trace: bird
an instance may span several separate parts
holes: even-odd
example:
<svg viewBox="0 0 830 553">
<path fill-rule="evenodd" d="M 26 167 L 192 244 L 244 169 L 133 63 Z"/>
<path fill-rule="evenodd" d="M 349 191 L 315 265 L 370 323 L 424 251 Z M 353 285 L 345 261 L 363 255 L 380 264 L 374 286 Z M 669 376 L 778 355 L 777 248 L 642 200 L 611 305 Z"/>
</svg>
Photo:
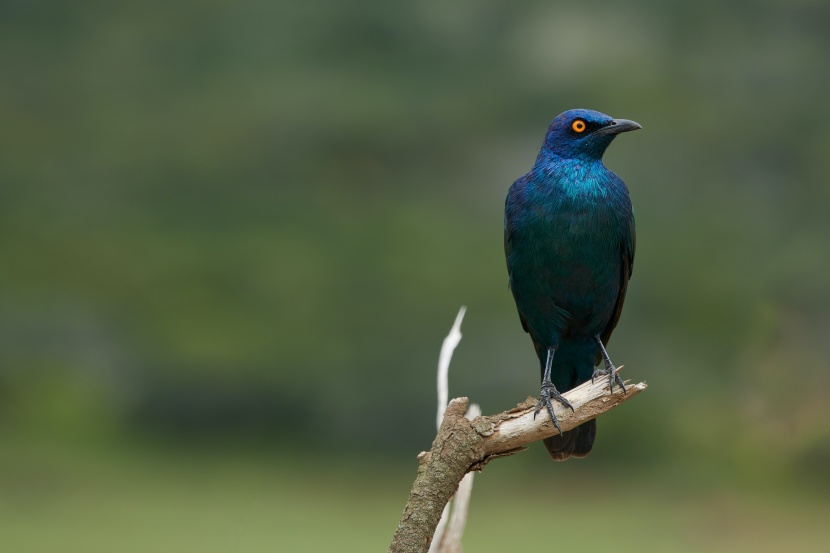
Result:
<svg viewBox="0 0 830 553">
<path fill-rule="evenodd" d="M 559 433 L 544 440 L 548 453 L 556 461 L 586 456 L 593 447 L 597 420 L 593 419 L 563 433 L 550 403 L 552 399 L 573 410 L 572 405 L 560 394 L 590 380 L 607 375 L 611 393 L 615 384 L 626 390 L 605 348 L 620 317 L 632 271 L 636 242 L 634 213 L 628 189 L 622 179 L 605 167 L 602 161 L 603 153 L 618 134 L 643 128 L 634 121 L 614 118 L 594 110 L 571 109 L 555 117 L 548 127 L 543 144 L 531 170 L 512 184 L 505 199 L 504 244 L 509 284 L 523 328 L 531 337 L 541 368 L 541 391 L 534 418 L 544 406 Z M 605 368 L 594 370 L 602 362 Z"/>
</svg>

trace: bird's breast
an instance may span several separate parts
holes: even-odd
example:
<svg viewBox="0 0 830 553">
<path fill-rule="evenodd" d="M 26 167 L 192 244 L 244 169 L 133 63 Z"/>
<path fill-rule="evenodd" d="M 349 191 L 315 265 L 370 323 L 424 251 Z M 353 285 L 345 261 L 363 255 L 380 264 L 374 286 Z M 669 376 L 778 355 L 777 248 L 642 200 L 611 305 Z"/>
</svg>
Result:
<svg viewBox="0 0 830 553">
<path fill-rule="evenodd" d="M 585 248 L 598 253 L 606 246 L 614 250 L 618 249 L 619 241 L 628 225 L 619 210 L 612 202 L 601 200 L 577 197 L 573 198 L 563 197 L 540 203 L 532 211 L 531 216 L 527 218 L 525 227 L 533 235 L 532 240 L 539 240 L 540 245 L 546 244 L 546 249 L 552 248 L 560 253 L 577 252 Z"/>
<path fill-rule="evenodd" d="M 555 306 L 569 312 L 572 322 L 592 327 L 604 325 L 616 300 L 620 280 L 621 262 L 620 247 L 628 227 L 622 211 L 614 203 L 601 199 L 576 196 L 552 195 L 542 200 L 538 198 L 513 215 L 512 250 L 508 259 L 514 291 L 521 311 L 531 308 L 540 310 L 540 315 L 549 312 Z"/>
</svg>

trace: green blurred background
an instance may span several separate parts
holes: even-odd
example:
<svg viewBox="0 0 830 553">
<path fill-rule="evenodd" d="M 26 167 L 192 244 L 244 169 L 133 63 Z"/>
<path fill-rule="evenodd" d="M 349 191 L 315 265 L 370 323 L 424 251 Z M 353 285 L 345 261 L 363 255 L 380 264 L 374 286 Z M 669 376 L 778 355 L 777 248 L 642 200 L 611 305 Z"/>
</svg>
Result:
<svg viewBox="0 0 830 553">
<path fill-rule="evenodd" d="M 467 395 L 492 414 L 538 392 L 538 367 L 508 291 L 502 248 L 502 215 L 505 190 L 532 165 L 548 121 L 566 108 L 587 107 L 638 121 L 645 129 L 616 141 L 604 161 L 628 182 L 637 213 L 638 251 L 625 311 L 609 350 L 628 378 L 648 381 L 650 391 L 602 418 L 595 450 L 588 459 L 553 465 L 541 447 L 491 465 L 477 478 L 465 543 L 471 553 L 539 546 L 646 551 L 828 551 L 830 506 L 830 257 L 830 103 L 830 4 L 814 0 L 706 2 L 473 2 L 468 0 L 267 2 L 2 2 L 0 10 L 0 544 L 2 551 L 372 551 L 387 547 L 415 475 L 415 456 L 434 436 L 435 368 L 440 344 L 461 304 L 470 307 L 450 375 L 451 395 Z"/>
</svg>

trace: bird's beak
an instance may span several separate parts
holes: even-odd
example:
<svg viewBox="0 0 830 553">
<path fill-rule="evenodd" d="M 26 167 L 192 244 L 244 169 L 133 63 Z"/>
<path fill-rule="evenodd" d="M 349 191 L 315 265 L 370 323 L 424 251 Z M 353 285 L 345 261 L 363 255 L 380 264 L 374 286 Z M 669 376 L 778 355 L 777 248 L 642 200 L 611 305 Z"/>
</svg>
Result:
<svg viewBox="0 0 830 553">
<path fill-rule="evenodd" d="M 600 134 L 616 134 L 641 129 L 643 127 L 638 123 L 634 121 L 623 119 L 614 119 L 607 125 L 597 131 Z"/>
</svg>

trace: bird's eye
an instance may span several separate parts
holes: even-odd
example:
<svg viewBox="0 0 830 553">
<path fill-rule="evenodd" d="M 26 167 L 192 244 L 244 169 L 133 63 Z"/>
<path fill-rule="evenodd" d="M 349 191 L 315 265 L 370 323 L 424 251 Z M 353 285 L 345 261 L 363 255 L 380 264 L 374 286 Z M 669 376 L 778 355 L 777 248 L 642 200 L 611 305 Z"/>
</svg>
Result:
<svg viewBox="0 0 830 553">
<path fill-rule="evenodd" d="M 580 133 L 584 132 L 586 128 L 586 124 L 583 120 L 579 119 L 576 119 L 572 124 L 572 130 L 578 133 Z"/>
</svg>

